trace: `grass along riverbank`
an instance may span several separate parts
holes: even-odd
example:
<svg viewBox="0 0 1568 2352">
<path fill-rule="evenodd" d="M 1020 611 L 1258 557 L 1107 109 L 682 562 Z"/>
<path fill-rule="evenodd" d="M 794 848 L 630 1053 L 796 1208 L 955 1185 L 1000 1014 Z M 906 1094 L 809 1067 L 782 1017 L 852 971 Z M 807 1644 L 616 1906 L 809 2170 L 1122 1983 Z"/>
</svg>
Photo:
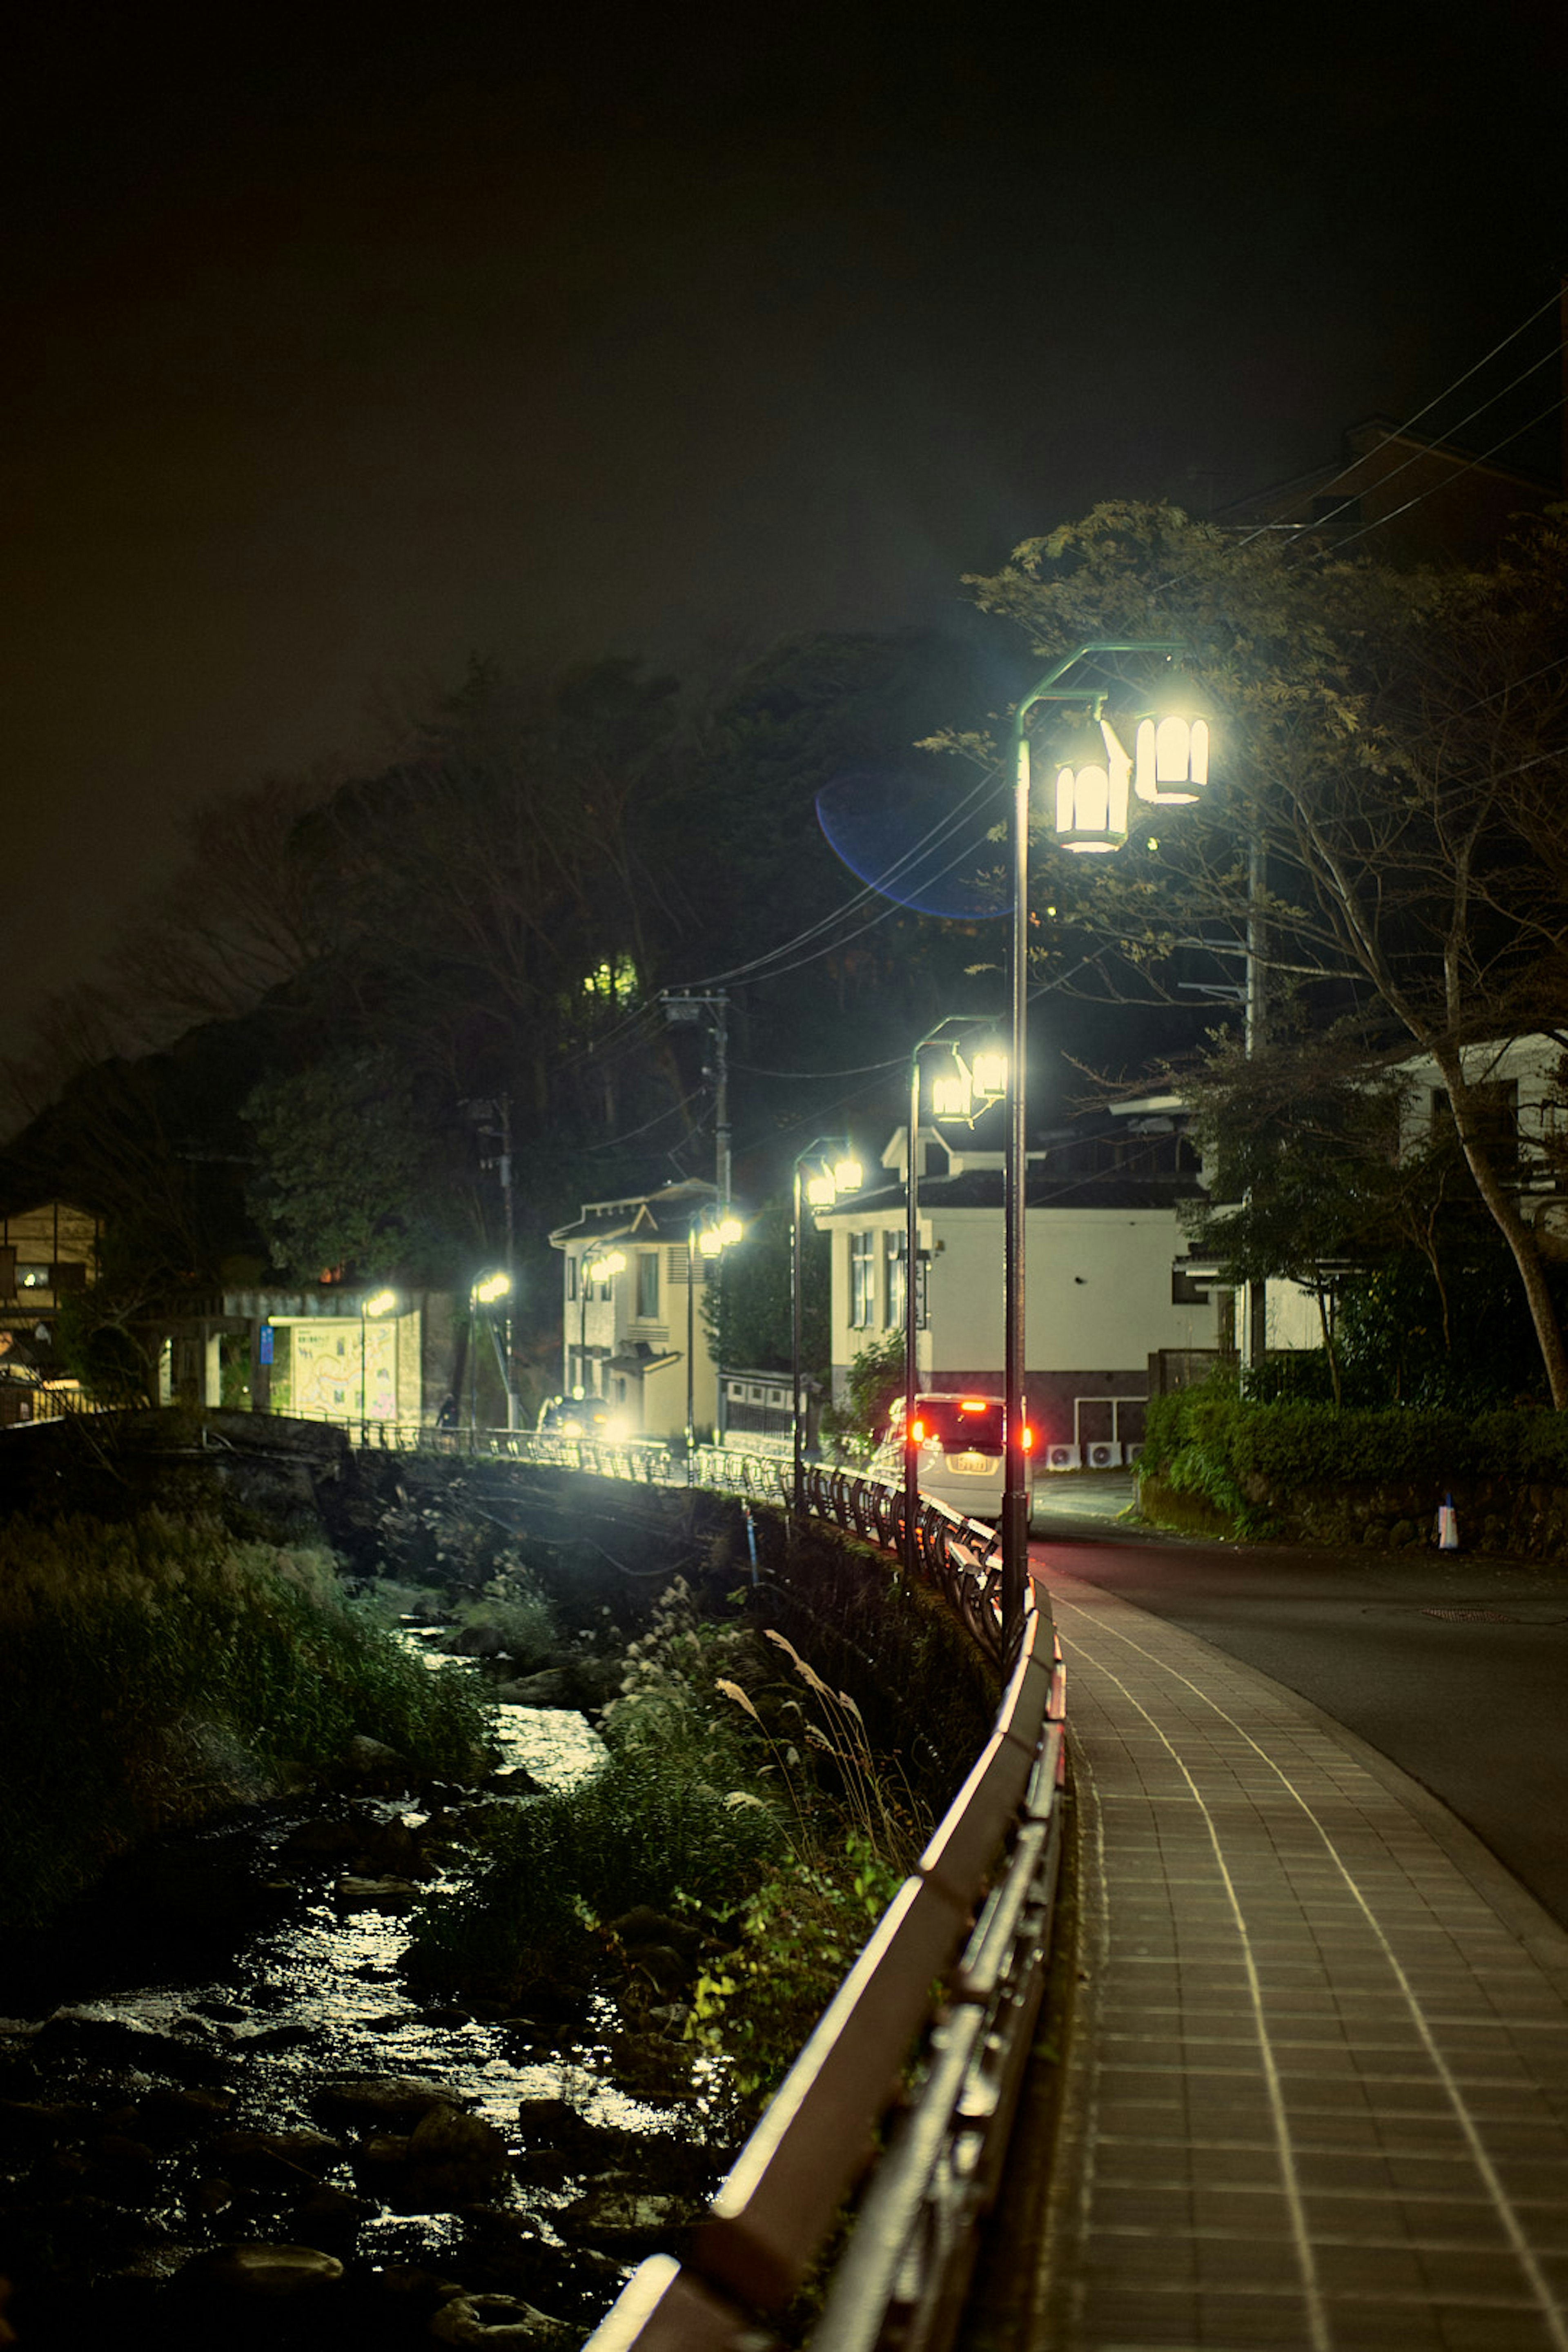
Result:
<svg viewBox="0 0 1568 2352">
<path fill-rule="evenodd" d="M 481 1685 L 468 1675 L 432 1675 L 343 1591 L 329 1551 L 235 1539 L 215 1517 L 177 1519 L 152 1510 L 125 1521 L 15 1519 L 0 1527 L 0 1869 L 14 1927 L 41 1926 L 118 1853 L 161 1831 L 308 1782 L 340 1759 L 356 1734 L 386 1743 L 426 1774 L 469 1779 L 485 1769 L 492 1719 Z"/>
</svg>

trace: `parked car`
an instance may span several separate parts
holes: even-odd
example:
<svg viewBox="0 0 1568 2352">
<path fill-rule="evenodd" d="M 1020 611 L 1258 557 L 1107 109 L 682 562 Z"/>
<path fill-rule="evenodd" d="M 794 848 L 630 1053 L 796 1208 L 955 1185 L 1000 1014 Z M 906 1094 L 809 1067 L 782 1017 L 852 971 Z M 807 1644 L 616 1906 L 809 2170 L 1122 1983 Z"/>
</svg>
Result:
<svg viewBox="0 0 1568 2352">
<path fill-rule="evenodd" d="M 560 1394 L 547 1399 L 542 1407 L 537 1421 L 538 1433 L 598 1439 L 610 1444 L 622 1443 L 633 1434 L 629 1417 L 623 1412 L 617 1412 L 605 1400 L 597 1398 L 571 1398 Z"/>
<path fill-rule="evenodd" d="M 914 1423 L 920 1447 L 918 1478 L 921 1494 L 968 1517 L 994 1520 L 1001 1517 L 1005 1481 L 1004 1400 L 999 1397 L 960 1392 L 922 1392 L 916 1395 Z M 901 1397 L 893 1402 L 888 1430 L 874 1464 L 880 1475 L 901 1483 L 904 1472 L 905 1404 Z M 1032 1446 L 1033 1432 L 1026 1425 L 1025 1450 Z"/>
</svg>

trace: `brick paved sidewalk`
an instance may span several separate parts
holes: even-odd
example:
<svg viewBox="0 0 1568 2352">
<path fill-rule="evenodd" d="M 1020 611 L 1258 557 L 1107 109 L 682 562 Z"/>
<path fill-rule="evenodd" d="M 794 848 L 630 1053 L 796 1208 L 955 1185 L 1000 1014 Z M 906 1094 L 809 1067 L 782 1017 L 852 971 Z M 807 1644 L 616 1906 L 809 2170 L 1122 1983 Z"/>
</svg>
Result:
<svg viewBox="0 0 1568 2352">
<path fill-rule="evenodd" d="M 1191 1636 L 1070 1576 L 1047 1573 L 1066 1659 L 1083 1863 L 1083 1984 L 1047 2223 L 1007 2253 L 1029 2271 L 1018 2352 L 1141 2352 L 1143 2347 L 1443 2347 L 1443 2352 L 1568 2352 L 1568 1938 L 1437 1802 L 1300 1699 Z"/>
</svg>

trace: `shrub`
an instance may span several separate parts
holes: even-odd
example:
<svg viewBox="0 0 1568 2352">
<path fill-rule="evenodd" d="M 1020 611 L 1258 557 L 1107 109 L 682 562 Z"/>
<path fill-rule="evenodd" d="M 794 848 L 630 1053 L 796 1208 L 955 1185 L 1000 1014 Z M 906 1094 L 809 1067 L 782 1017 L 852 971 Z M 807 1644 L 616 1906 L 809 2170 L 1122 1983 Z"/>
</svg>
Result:
<svg viewBox="0 0 1568 2352">
<path fill-rule="evenodd" d="M 838 1853 L 812 1861 L 794 1853 L 770 1872 L 740 1909 L 735 1949 L 698 1979 L 686 2033 L 699 2048 L 729 2060 L 732 2089 L 751 2106 L 760 2108 L 781 2083 L 901 1880 L 901 1874 L 877 1855 L 858 1832 L 850 1832 Z"/>
<path fill-rule="evenodd" d="M 1294 1398 L 1259 1403 L 1240 1395 L 1234 1379 L 1219 1374 L 1202 1385 L 1151 1400 L 1140 1469 L 1143 1480 L 1177 1496 L 1196 1496 L 1244 1535 L 1268 1532 L 1259 1495 L 1282 1502 L 1297 1490 L 1412 1482 L 1440 1491 L 1465 1478 L 1498 1477 L 1521 1484 L 1568 1484 L 1568 1418 L 1549 1411 L 1521 1407 L 1479 1412 L 1389 1406 L 1364 1410 Z"/>
<path fill-rule="evenodd" d="M 869 1458 L 889 1419 L 892 1401 L 902 1391 L 906 1367 L 904 1338 L 893 1332 L 858 1350 L 849 1368 L 846 1403 L 826 1407 L 822 1418 L 822 1432 L 843 1457 L 858 1463 Z"/>
</svg>

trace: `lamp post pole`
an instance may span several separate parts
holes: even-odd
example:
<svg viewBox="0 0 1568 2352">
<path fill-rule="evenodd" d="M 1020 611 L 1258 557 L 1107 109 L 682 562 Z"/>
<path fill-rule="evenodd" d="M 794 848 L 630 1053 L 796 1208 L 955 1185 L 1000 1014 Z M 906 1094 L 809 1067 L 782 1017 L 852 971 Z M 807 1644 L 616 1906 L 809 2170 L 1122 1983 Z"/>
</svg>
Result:
<svg viewBox="0 0 1568 2352">
<path fill-rule="evenodd" d="M 722 1202 L 718 1225 L 704 1225 L 695 1219 L 690 1226 L 688 1265 L 688 1323 L 686 1425 L 687 1484 L 694 1485 L 695 1415 L 695 1292 L 698 1265 L 705 1260 L 720 1258 L 723 1250 L 743 1237 L 744 1227 Z"/>
<path fill-rule="evenodd" d="M 1028 725 L 1037 706 L 1045 701 L 1084 701 L 1085 688 L 1062 688 L 1061 680 L 1079 662 L 1094 654 L 1177 654 L 1184 649 L 1180 640 L 1121 640 L 1085 642 L 1058 662 L 1018 700 L 1013 731 L 1011 1029 L 1005 1171 L 1004 1291 L 1005 1337 L 1005 1488 L 1001 1526 L 1003 1640 L 1005 1656 L 1012 1654 L 1022 1629 L 1028 1575 L 1029 1501 L 1024 1421 L 1026 1225 L 1027 887 L 1028 824 L 1031 776 Z"/>
<path fill-rule="evenodd" d="M 589 1286 L 595 1281 L 605 1283 L 625 1270 L 627 1262 L 624 1252 L 617 1250 L 603 1255 L 584 1253 L 579 1279 L 580 1338 L 578 1361 L 579 1383 L 568 1383 L 585 1398 L 589 1392 L 587 1375 L 586 1326 Z"/>
<path fill-rule="evenodd" d="M 918 1361 L 919 1295 L 918 1291 L 921 1093 L 920 1056 L 929 1045 L 944 1042 L 954 1054 L 962 1074 L 962 1104 L 940 1111 L 933 1106 L 933 1116 L 973 1118 L 973 1105 L 970 1078 L 953 1041 L 942 1034 L 952 1027 L 991 1026 L 987 1015 L 949 1015 L 938 1023 L 915 1044 L 910 1059 L 906 1183 L 904 1337 L 903 1556 L 906 1573 L 912 1578 L 918 1567 L 919 1457 L 921 1441 L 915 1434 L 915 1400 L 919 1382 Z M 984 1099 L 994 1101 L 999 1089 L 994 1082 L 981 1087 Z"/>
<path fill-rule="evenodd" d="M 813 1205 L 830 1206 L 839 1193 L 858 1190 L 863 1178 L 860 1165 L 849 1157 L 850 1146 L 847 1138 L 819 1138 L 795 1159 L 793 1179 L 791 1244 L 793 1440 L 793 1507 L 797 1517 L 805 1514 L 805 1486 L 803 1389 L 803 1170 L 810 1160 L 833 1151 L 841 1156 L 826 1166 L 810 1188 Z"/>
<path fill-rule="evenodd" d="M 904 1408 L 903 1559 L 906 1576 L 912 1580 L 918 1567 L 917 1528 L 920 1441 L 916 1434 L 915 1402 L 918 1387 L 918 1298 L 915 1277 L 918 1258 L 920 1146 L 920 1055 L 929 1037 L 917 1044 L 911 1055 L 907 1148 L 904 1299 Z"/>
</svg>

